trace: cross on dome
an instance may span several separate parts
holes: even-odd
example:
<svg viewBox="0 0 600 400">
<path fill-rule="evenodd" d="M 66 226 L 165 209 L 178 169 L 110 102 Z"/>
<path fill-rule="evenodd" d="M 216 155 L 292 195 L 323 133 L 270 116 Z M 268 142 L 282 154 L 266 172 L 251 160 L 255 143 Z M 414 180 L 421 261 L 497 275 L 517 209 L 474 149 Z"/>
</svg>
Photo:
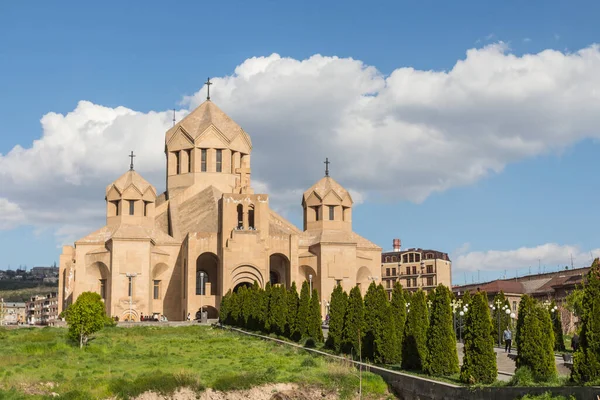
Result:
<svg viewBox="0 0 600 400">
<path fill-rule="evenodd" d="M 330 161 L 329 163 L 328 158 L 325 159 L 327 160 L 323 163 L 326 165 L 325 174 L 325 176 L 328 177 L 329 175 L 329 167 Z"/>
<path fill-rule="evenodd" d="M 129 156 L 127 156 L 131 159 L 130 166 L 130 170 L 133 171 L 134 169 L 134 164 L 133 160 L 135 156 L 136 157 L 133 152 L 132 150 Z"/>
<path fill-rule="evenodd" d="M 211 82 L 210 81 L 210 77 L 208 77 L 206 83 L 205 81 L 205 85 L 207 85 L 207 100 L 210 100 L 210 85 L 214 84 Z"/>
</svg>

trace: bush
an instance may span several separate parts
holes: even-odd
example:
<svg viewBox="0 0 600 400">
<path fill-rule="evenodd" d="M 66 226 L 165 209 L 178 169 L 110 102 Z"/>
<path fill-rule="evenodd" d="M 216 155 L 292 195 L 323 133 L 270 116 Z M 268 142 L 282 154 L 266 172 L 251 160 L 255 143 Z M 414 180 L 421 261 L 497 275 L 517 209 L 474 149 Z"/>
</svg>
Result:
<svg viewBox="0 0 600 400">
<path fill-rule="evenodd" d="M 288 313 L 287 314 L 286 335 L 291 339 L 297 341 L 301 338 L 298 329 L 297 318 L 299 302 L 299 298 L 295 282 L 293 282 L 286 296 L 287 306 Z"/>
<path fill-rule="evenodd" d="M 341 351 L 344 319 L 348 297 L 340 285 L 336 285 L 331 295 L 331 300 L 329 308 L 329 326 L 328 335 L 326 343 L 326 346 L 338 353 Z"/>
<path fill-rule="evenodd" d="M 574 363 L 571 376 L 572 380 L 578 383 L 586 383 L 600 380 L 600 269 L 598 257 L 593 263 L 586 277 L 582 302 L 581 328 L 580 341 L 574 356 Z"/>
<path fill-rule="evenodd" d="M 517 350 L 520 345 L 520 338 L 523 327 L 524 321 L 526 316 L 534 306 L 534 300 L 530 295 L 524 294 L 522 296 L 519 304 L 517 322 L 516 326 L 515 341 L 517 348 Z M 518 358 L 517 357 L 517 363 L 516 367 L 520 367 Z"/>
<path fill-rule="evenodd" d="M 270 317 L 270 328 L 271 332 L 281 335 L 285 335 L 285 329 L 287 318 L 287 312 L 286 291 L 283 286 L 276 286 L 272 288 L 271 294 L 270 309 L 269 313 Z"/>
<path fill-rule="evenodd" d="M 554 357 L 554 336 L 552 324 L 549 313 L 546 309 L 535 302 L 525 316 L 520 333 L 520 342 L 518 347 L 517 362 L 518 367 L 529 367 L 533 373 L 533 377 L 536 382 L 544 382 L 556 378 L 557 372 Z"/>
<path fill-rule="evenodd" d="M 401 349 L 404 336 L 404 331 L 406 320 L 406 302 L 403 288 L 398 280 L 394 285 L 392 292 L 392 297 L 390 307 L 391 314 L 395 321 L 394 322 L 396 332 L 398 336 L 398 340 L 400 347 L 398 354 L 398 362 L 401 362 L 402 353 Z"/>
<path fill-rule="evenodd" d="M 425 297 L 425 293 L 420 289 L 410 296 L 409 306 L 407 309 L 407 318 L 405 326 L 404 339 L 402 345 L 402 368 L 409 370 L 419 370 L 423 369 L 427 355 L 427 344 L 428 312 Z"/>
<path fill-rule="evenodd" d="M 342 340 L 342 351 L 347 354 L 352 354 L 357 355 L 361 353 L 362 341 L 364 337 L 364 305 L 359 286 L 356 286 L 350 290 L 344 321 L 344 324 Z"/>
<path fill-rule="evenodd" d="M 66 313 L 66 319 L 68 326 L 68 335 L 71 340 L 78 342 L 80 348 L 87 344 L 90 335 L 100 330 L 104 327 L 107 317 L 105 310 L 105 306 L 99 294 L 92 292 L 83 292 L 77 299 L 68 309 Z"/>
<path fill-rule="evenodd" d="M 429 328 L 427 331 L 427 355 L 426 372 L 431 375 L 451 375 L 459 372 L 459 367 L 458 356 L 456 348 L 456 339 L 453 327 L 453 322 L 452 309 L 450 303 L 450 290 L 445 286 L 441 284 L 435 290 L 433 296 Z"/>
<path fill-rule="evenodd" d="M 323 342 L 322 319 L 321 311 L 321 307 L 319 299 L 319 295 L 316 289 L 313 289 L 312 295 L 310 299 L 310 305 L 308 319 L 308 324 L 307 328 L 309 336 L 313 338 L 319 342 Z"/>
<path fill-rule="evenodd" d="M 470 306 L 466 318 L 466 326 L 464 336 L 464 351 L 463 364 L 460 373 L 460 380 L 465 383 L 472 384 L 480 383 L 487 384 L 493 383 L 496 379 L 497 373 L 496 355 L 494 351 L 494 341 L 490 329 L 491 321 L 490 312 L 487 302 L 487 295 L 483 292 L 479 292 L 472 297 Z"/>
<path fill-rule="evenodd" d="M 308 324 L 310 305 L 310 292 L 309 283 L 305 280 L 302 285 L 299 302 L 299 306 L 297 316 L 297 323 L 298 331 L 300 336 L 308 336 Z"/>
</svg>

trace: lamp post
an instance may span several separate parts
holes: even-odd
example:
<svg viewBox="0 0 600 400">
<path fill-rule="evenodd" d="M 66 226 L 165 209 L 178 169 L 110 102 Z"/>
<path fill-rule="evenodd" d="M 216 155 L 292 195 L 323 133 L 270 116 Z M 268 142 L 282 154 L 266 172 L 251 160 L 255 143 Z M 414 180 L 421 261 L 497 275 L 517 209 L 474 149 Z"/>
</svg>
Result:
<svg viewBox="0 0 600 400">
<path fill-rule="evenodd" d="M 132 322 L 133 318 L 132 309 L 132 305 L 133 285 L 133 278 L 137 276 L 137 273 L 126 273 L 126 277 L 128 278 L 129 292 L 129 321 Z"/>
<path fill-rule="evenodd" d="M 205 291 L 204 286 L 204 280 L 205 274 L 202 270 L 199 274 L 200 274 L 200 290 L 201 294 L 200 299 L 201 304 L 200 311 L 200 323 L 202 323 L 203 319 L 203 299 Z"/>
<path fill-rule="evenodd" d="M 312 274 L 309 274 L 309 284 L 310 292 L 310 296 L 312 296 L 312 278 L 313 278 Z"/>
</svg>

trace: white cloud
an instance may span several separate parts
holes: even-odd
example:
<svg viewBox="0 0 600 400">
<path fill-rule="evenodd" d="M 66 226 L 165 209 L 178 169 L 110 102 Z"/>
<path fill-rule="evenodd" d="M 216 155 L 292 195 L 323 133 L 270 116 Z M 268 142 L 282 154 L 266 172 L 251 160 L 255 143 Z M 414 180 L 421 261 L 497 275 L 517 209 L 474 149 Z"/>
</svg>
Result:
<svg viewBox="0 0 600 400">
<path fill-rule="evenodd" d="M 11 229 L 15 227 L 24 222 L 25 217 L 21 209 L 18 204 L 13 203 L 8 200 L 4 198 L 0 198 L 0 230 L 6 230 Z"/>
<path fill-rule="evenodd" d="M 213 79 L 212 100 L 250 133 L 254 145 L 252 161 L 254 185 L 268 189 L 274 208 L 299 207 L 302 192 L 323 175 L 323 160 L 329 156 L 332 176 L 350 190 L 357 203 L 370 199 L 405 199 L 418 202 L 435 192 L 473 183 L 503 169 L 508 164 L 541 154 L 561 150 L 584 138 L 600 136 L 600 47 L 592 46 L 571 54 L 550 50 L 518 57 L 511 53 L 504 43 L 471 50 L 448 71 L 427 71 L 400 67 L 385 77 L 374 67 L 353 59 L 316 55 L 302 61 L 275 55 L 248 59 L 238 66 L 232 75 Z M 26 220 L 38 226 L 51 227 L 65 240 L 101 225 L 104 217 L 104 188 L 128 168 L 128 151 L 136 151 L 136 169 L 161 190 L 164 186 L 164 133 L 171 125 L 172 111 L 141 113 L 124 107 L 110 108 L 83 101 L 68 115 L 50 113 L 41 118 L 43 136 L 32 144 L 16 145 L 7 155 L 0 155 L 0 196 L 19 206 Z M 181 101 L 187 108 L 197 106 L 205 97 L 205 87 Z M 187 109 L 178 112 L 177 120 L 186 115 Z"/>
<path fill-rule="evenodd" d="M 600 256 L 600 249 L 596 249 L 589 251 L 583 251 L 579 247 L 570 245 L 560 245 L 553 243 L 549 243 L 533 247 L 524 247 L 514 250 L 500 250 L 476 251 L 463 254 L 455 254 L 453 258 L 453 270 L 458 271 L 475 271 L 480 270 L 484 272 L 489 271 L 515 270 L 530 267 L 534 267 L 535 272 L 539 265 L 557 266 L 568 266 L 571 262 L 571 255 L 573 258 L 573 263 L 575 267 L 590 266 L 592 254 L 595 257 Z"/>
</svg>

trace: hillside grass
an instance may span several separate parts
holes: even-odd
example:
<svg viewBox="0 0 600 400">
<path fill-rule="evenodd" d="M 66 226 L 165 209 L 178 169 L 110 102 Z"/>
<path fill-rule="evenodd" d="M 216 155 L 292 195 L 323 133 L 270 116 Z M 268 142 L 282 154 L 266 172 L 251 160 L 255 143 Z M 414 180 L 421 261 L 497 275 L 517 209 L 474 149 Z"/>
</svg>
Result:
<svg viewBox="0 0 600 400">
<path fill-rule="evenodd" d="M 9 285 L 5 284 L 4 286 L 0 285 L 0 298 L 3 298 L 5 302 L 25 302 L 30 301 L 31 297 L 38 295 L 46 295 L 52 292 L 58 292 L 58 286 L 51 284 L 47 285 L 33 282 L 23 282 L 23 284 L 15 286 L 13 281 L 13 285 Z M 3 283 L 7 281 L 0 281 Z"/>
<path fill-rule="evenodd" d="M 0 399 L 49 398 L 52 391 L 67 399 L 102 399 L 114 396 L 120 399 L 132 398 L 148 390 L 169 394 L 184 386 L 199 392 L 209 387 L 218 390 L 226 391 L 249 388 L 263 384 L 287 382 L 320 387 L 328 391 L 336 391 L 341 398 L 353 398 L 358 389 L 358 375 L 355 369 L 297 349 L 234 333 L 201 326 L 182 327 L 157 327 L 107 328 L 97 334 L 86 349 L 80 350 L 67 341 L 65 328 L 37 328 L 0 330 Z M 363 372 L 363 393 L 369 398 L 389 398 L 387 386 L 380 376 Z"/>
</svg>

